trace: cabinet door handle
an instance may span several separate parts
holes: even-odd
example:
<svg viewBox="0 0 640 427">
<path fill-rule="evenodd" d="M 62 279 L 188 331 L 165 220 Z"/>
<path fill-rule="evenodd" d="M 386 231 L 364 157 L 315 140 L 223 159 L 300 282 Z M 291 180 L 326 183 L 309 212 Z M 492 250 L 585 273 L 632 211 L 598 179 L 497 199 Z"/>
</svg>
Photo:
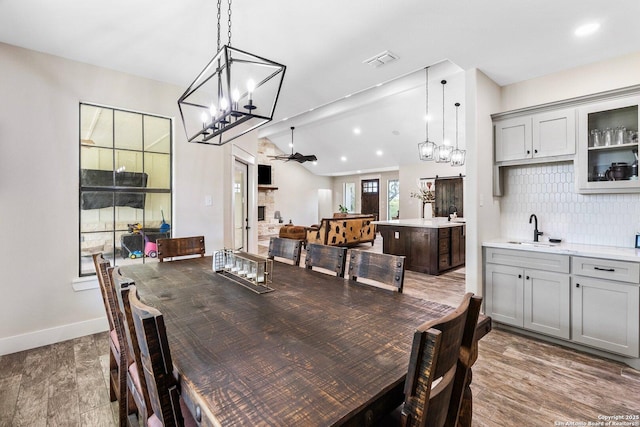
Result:
<svg viewBox="0 0 640 427">
<path fill-rule="evenodd" d="M 528 276 L 526 276 L 526 280 L 530 280 L 530 277 Z"/>
<path fill-rule="evenodd" d="M 580 284 L 578 283 L 576 283 L 576 288 L 579 288 L 580 286 Z"/>
<path fill-rule="evenodd" d="M 603 268 L 595 266 L 594 269 L 600 271 L 611 272 L 615 272 L 615 269 L 613 268 Z"/>
<path fill-rule="evenodd" d="M 536 149 L 534 149 L 534 153 L 538 153 L 538 150 Z"/>
<path fill-rule="evenodd" d="M 522 278 L 522 275 L 520 274 L 518 274 L 518 278 Z"/>
<path fill-rule="evenodd" d="M 530 154 L 531 153 L 530 150 L 527 150 L 527 154 Z"/>
</svg>

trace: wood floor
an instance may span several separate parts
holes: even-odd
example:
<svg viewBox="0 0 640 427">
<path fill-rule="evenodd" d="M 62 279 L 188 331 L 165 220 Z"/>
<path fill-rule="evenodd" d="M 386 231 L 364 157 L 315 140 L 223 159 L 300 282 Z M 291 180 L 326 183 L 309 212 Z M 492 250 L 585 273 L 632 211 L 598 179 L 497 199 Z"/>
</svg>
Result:
<svg viewBox="0 0 640 427">
<path fill-rule="evenodd" d="M 479 359 L 474 367 L 472 388 L 474 395 L 473 426 L 530 426 L 585 425 L 598 422 L 600 416 L 640 416 L 640 372 L 620 363 L 600 358 L 494 328 L 479 344 Z M 108 340 L 106 332 L 0 357 L 0 427 L 37 426 L 116 426 L 117 406 L 109 402 L 107 371 L 108 367 Z M 404 289 L 407 294 L 456 306 L 464 293 L 464 272 L 460 270 L 436 277 L 410 272 L 406 273 Z M 381 239 L 377 238 L 376 245 L 362 245 L 357 249 L 380 251 Z M 640 419 L 632 422 L 618 425 L 640 426 Z M 265 251 L 264 241 L 259 250 Z"/>
</svg>

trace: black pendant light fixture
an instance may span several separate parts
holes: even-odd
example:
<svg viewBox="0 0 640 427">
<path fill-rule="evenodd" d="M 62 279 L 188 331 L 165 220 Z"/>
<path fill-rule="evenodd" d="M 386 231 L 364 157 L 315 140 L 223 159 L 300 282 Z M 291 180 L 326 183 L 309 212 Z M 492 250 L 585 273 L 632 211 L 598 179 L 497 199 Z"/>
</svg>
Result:
<svg viewBox="0 0 640 427">
<path fill-rule="evenodd" d="M 446 79 L 441 81 L 442 86 L 443 98 L 443 104 L 442 124 L 443 128 L 442 137 L 442 144 L 438 146 L 436 150 L 435 157 L 436 162 L 441 163 L 449 163 L 451 160 L 452 146 L 448 144 L 445 138 L 445 86 L 447 83 Z"/>
<path fill-rule="evenodd" d="M 465 163 L 466 154 L 466 150 L 460 150 L 458 147 L 458 110 L 461 104 L 459 103 L 455 103 L 456 113 L 456 148 L 452 151 L 451 156 L 451 166 L 463 166 Z"/>
<path fill-rule="evenodd" d="M 317 157 L 314 155 L 303 155 L 297 152 L 294 155 L 293 132 L 295 128 L 292 125 L 291 130 L 291 155 L 286 155 L 268 156 L 277 160 L 290 161 L 292 160 L 297 162 L 302 163 L 309 161 L 313 161 L 313 162 L 317 161 Z"/>
<path fill-rule="evenodd" d="M 231 47 L 231 6 L 232 0 L 228 0 L 228 44 L 221 47 L 220 23 L 221 13 L 221 0 L 217 0 L 217 53 L 178 100 L 178 105 L 188 141 L 216 145 L 222 145 L 265 124 L 272 120 L 285 72 L 286 66 L 250 53 Z"/>
<path fill-rule="evenodd" d="M 429 93 L 428 88 L 428 75 L 429 67 L 426 67 L 425 70 L 425 107 L 426 111 L 425 122 L 425 130 L 426 136 L 425 141 L 418 144 L 419 156 L 420 160 L 427 161 L 434 160 L 436 145 L 435 143 L 429 140 L 429 121 L 430 119 L 429 114 L 428 97 Z"/>
</svg>

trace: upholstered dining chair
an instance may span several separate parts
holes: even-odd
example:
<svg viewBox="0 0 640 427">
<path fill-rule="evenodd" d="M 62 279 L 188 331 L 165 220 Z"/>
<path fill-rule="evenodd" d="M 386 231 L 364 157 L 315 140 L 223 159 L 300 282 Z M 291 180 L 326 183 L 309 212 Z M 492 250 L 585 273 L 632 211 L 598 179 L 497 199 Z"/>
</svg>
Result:
<svg viewBox="0 0 640 427">
<path fill-rule="evenodd" d="M 310 243 L 306 247 L 305 266 L 308 269 L 313 269 L 313 267 L 329 270 L 335 272 L 338 277 L 344 277 L 347 254 L 347 247 L 332 246 Z"/>
<path fill-rule="evenodd" d="M 126 377 L 127 373 L 127 354 L 123 325 L 120 318 L 114 293 L 110 274 L 112 269 L 109 261 L 105 259 L 101 253 L 97 253 L 92 256 L 101 293 L 109 324 L 109 344 L 110 348 L 109 367 L 109 377 L 110 401 L 118 400 L 119 412 L 119 425 L 123 427 L 127 425 L 128 410 Z"/>
<path fill-rule="evenodd" d="M 187 256 L 200 255 L 200 257 L 204 257 L 205 251 L 205 240 L 204 236 L 194 236 L 192 237 L 170 238 L 156 240 L 157 254 L 159 261 L 162 262 L 167 258 L 182 257 Z"/>
<path fill-rule="evenodd" d="M 302 240 L 298 240 L 276 237 L 271 237 L 268 252 L 268 258 L 275 259 L 275 257 L 291 260 L 294 266 L 300 266 L 302 244 Z"/>
<path fill-rule="evenodd" d="M 349 252 L 349 260 L 348 275 L 351 280 L 365 279 L 394 287 L 401 293 L 403 289 L 404 276 L 405 270 L 405 257 L 352 249 Z"/>
<path fill-rule="evenodd" d="M 405 397 L 404 404 L 388 417 L 382 420 L 379 424 L 384 426 L 401 425 L 406 427 L 421 426 L 437 427 L 457 425 L 468 375 L 467 359 L 471 356 L 482 298 L 467 292 L 458 308 L 441 318 L 427 322 L 417 328 L 414 334 L 404 393 Z"/>
<path fill-rule="evenodd" d="M 130 308 L 130 315 L 135 327 L 135 333 L 140 346 L 141 368 L 145 378 L 153 412 L 147 421 L 147 425 L 151 427 L 160 426 L 168 427 L 177 426 L 197 426 L 196 422 L 180 395 L 178 382 L 173 373 L 173 364 L 162 313 L 158 310 L 142 303 L 138 297 L 135 286 L 131 285 L 129 289 L 128 297 Z"/>
<path fill-rule="evenodd" d="M 147 420 L 151 414 L 151 406 L 148 392 L 146 382 L 140 373 L 141 360 L 139 344 L 136 336 L 130 308 L 128 295 L 130 288 L 133 284 L 132 280 L 122 275 L 119 266 L 111 271 L 111 277 L 119 316 L 121 320 L 128 364 L 125 378 L 126 382 L 126 386 L 133 402 L 129 401 L 130 406 L 134 406 L 138 415 L 139 424 L 147 427 Z M 128 412 L 133 412 L 131 407 Z"/>
</svg>

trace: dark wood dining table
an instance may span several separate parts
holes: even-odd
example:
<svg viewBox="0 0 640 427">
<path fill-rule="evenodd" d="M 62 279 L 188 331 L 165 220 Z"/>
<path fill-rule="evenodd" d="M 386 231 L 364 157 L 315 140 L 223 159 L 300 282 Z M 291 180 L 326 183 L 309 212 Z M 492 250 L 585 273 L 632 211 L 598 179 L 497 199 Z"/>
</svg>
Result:
<svg viewBox="0 0 640 427">
<path fill-rule="evenodd" d="M 163 312 L 174 365 L 179 375 L 183 399 L 203 426 L 301 426 L 367 425 L 402 402 L 404 380 L 407 372 L 413 334 L 417 326 L 452 311 L 453 307 L 275 261 L 271 285 L 273 292 L 258 294 L 213 271 L 211 257 L 121 267 L 123 274 L 134 281 L 142 300 Z M 478 339 L 491 328 L 487 321 L 476 335 Z"/>
</svg>

